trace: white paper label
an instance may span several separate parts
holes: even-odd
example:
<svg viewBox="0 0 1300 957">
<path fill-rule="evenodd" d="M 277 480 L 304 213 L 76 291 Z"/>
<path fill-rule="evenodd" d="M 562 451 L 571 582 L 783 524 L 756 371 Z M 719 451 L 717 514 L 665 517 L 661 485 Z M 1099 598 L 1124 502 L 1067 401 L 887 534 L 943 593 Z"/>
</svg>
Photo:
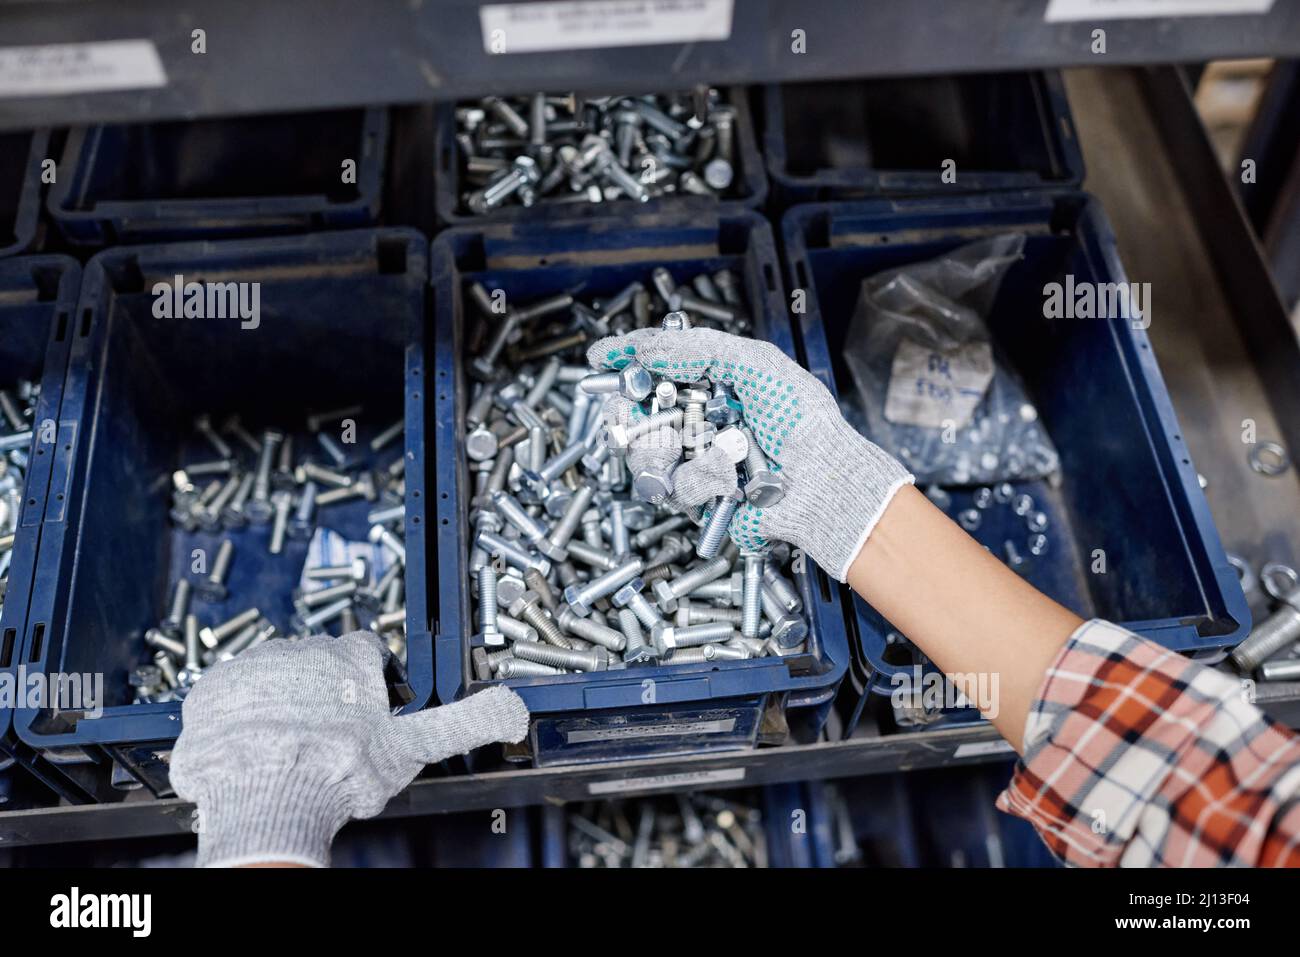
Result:
<svg viewBox="0 0 1300 957">
<path fill-rule="evenodd" d="M 688 735 L 729 733 L 735 730 L 736 718 L 675 722 L 650 725 L 619 725 L 566 732 L 567 743 L 587 743 L 597 741 Z"/>
<path fill-rule="evenodd" d="M 166 74 L 153 42 L 146 40 L 121 40 L 19 47 L 0 47 L 0 97 L 19 97 L 159 87 L 167 85 Z"/>
<path fill-rule="evenodd" d="M 730 782 L 743 781 L 746 775 L 746 769 L 742 767 L 706 771 L 674 773 L 591 783 L 588 787 L 589 794 L 594 796 L 599 795 L 633 792 L 684 785 L 707 785 Z"/>
<path fill-rule="evenodd" d="M 552 2 L 488 4 L 480 8 L 480 19 L 485 51 L 490 54 L 501 54 L 726 40 L 731 34 L 733 0 L 559 0 Z"/>
<path fill-rule="evenodd" d="M 1223 15 L 1264 14 L 1272 7 L 1274 0 L 1049 0 L 1045 15 L 1046 22 L 1060 22 L 1071 21 Z"/>
<path fill-rule="evenodd" d="M 971 757 L 1015 752 L 1013 748 L 1007 741 L 1000 739 L 993 741 L 963 744 L 958 746 L 954 753 L 954 758 Z"/>
<path fill-rule="evenodd" d="M 893 360 L 884 414 L 890 423 L 929 428 L 961 427 L 969 421 L 993 377 L 994 369 L 991 345 L 986 342 L 971 343 L 946 352 L 925 346 L 905 337 L 900 342 Z"/>
</svg>

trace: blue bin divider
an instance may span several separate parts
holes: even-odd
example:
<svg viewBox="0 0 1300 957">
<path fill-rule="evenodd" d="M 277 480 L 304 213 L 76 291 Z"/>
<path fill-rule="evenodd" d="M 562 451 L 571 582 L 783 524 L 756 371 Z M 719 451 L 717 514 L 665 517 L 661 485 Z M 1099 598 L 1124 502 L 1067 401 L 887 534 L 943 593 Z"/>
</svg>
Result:
<svg viewBox="0 0 1300 957">
<path fill-rule="evenodd" d="M 1075 189 L 1083 182 L 1084 166 L 1061 76 L 1057 71 L 895 79 L 824 81 L 764 87 L 764 151 L 774 201 L 782 208 L 798 203 L 882 196 L 967 193 L 1035 188 Z M 941 164 L 948 158 L 956 163 L 955 182 L 943 183 Z"/>
<path fill-rule="evenodd" d="M 731 269 L 743 277 L 745 294 L 759 334 L 795 356 L 796 346 L 784 304 L 771 230 L 756 213 L 738 211 L 712 218 L 651 215 L 623 220 L 460 227 L 443 232 L 432 245 L 438 398 L 436 415 L 439 597 L 435 637 L 437 694 L 444 704 L 480 687 L 470 669 L 470 610 L 466 569 L 470 528 L 462 425 L 468 398 L 461 358 L 465 345 L 463 286 L 475 279 L 519 302 L 565 290 L 580 295 L 609 295 L 662 264 L 679 283 L 705 270 Z M 789 659 L 770 658 L 508 680 L 533 712 L 532 755 L 539 764 L 615 760 L 669 752 L 683 753 L 753 745 L 765 706 L 806 707 L 816 721 L 825 721 L 833 694 L 848 666 L 848 647 L 840 593 L 833 580 L 810 563 L 811 573 L 800 577 L 810 624 L 809 653 Z M 644 703 L 647 680 L 653 680 L 654 704 Z M 665 725 L 681 726 L 677 734 L 664 733 Z"/>
<path fill-rule="evenodd" d="M 240 414 L 248 429 L 297 426 L 308 412 L 362 401 L 357 448 L 368 451 L 367 439 L 405 413 L 407 592 L 407 712 L 423 707 L 433 693 L 432 645 L 425 585 L 437 574 L 425 565 L 425 333 L 428 303 L 427 242 L 413 230 L 381 229 L 284 238 L 117 248 L 99 254 L 86 265 L 23 652 L 28 670 L 104 675 L 103 715 L 19 709 L 14 721 L 18 738 L 34 749 L 102 761 L 111 756 L 158 794 L 165 792 L 168 751 L 181 728 L 180 702 L 134 705 L 125 679 L 131 668 L 148 660 L 142 634 L 157 622 L 194 546 L 214 551 L 221 533 L 186 533 L 169 523 L 169 474 L 183 462 L 212 455 L 192 434 L 194 416 Z M 217 604 L 195 602 L 195 611 L 219 621 L 255 602 L 284 634 L 288 632 L 289 597 L 308 544 L 290 539 L 280 557 L 267 553 L 268 525 L 228 532 L 235 543 L 230 600 Z M 258 282 L 261 312 L 257 329 L 242 329 L 240 319 L 155 319 L 153 287 L 179 274 L 192 280 Z M 360 500 L 332 508 L 326 524 L 351 539 L 365 535 L 369 503 Z M 298 461 L 310 454 L 305 433 L 296 444 Z"/>
<path fill-rule="evenodd" d="M 27 451 L 29 462 L 21 502 L 20 518 L 12 549 L 3 610 L 0 614 L 0 682 L 4 682 L 4 701 L 0 703 L 0 759 L 12 755 L 44 781 L 49 771 L 13 736 L 10 695 L 17 695 L 25 687 L 25 675 L 20 671 L 22 646 L 54 453 L 48 442 L 40 442 L 52 433 L 39 427 L 41 423 L 58 423 L 73 330 L 82 267 L 73 259 L 56 255 L 37 255 L 0 260 L 0 388 L 11 388 L 15 380 L 24 379 L 40 384 L 41 394 L 35 411 L 33 443 Z M 9 772 L 12 778 L 23 772 L 16 768 Z"/>
<path fill-rule="evenodd" d="M 40 207 L 41 185 L 41 162 L 48 157 L 49 130 L 0 132 L 0 258 L 22 253 L 30 248 L 35 238 Z"/>
<path fill-rule="evenodd" d="M 57 184 L 50 190 L 47 209 L 68 242 L 95 245 L 241 237 L 374 225 L 379 216 L 387 146 L 388 114 L 384 108 L 356 108 L 336 111 L 75 128 L 67 136 Z M 355 161 L 355 182 L 344 182 L 344 161 Z"/>
<path fill-rule="evenodd" d="M 1016 231 L 1028 235 L 1023 259 L 1008 272 L 988 321 L 1000 356 L 1018 372 L 1061 456 L 1062 480 L 1058 489 L 1040 481 L 1025 486 L 1051 517 L 1049 550 L 1028 573 L 1029 580 L 1082 616 L 1108 618 L 1177 652 L 1215 656 L 1250 632 L 1250 614 L 1236 574 L 1227 561 L 1146 333 L 1127 320 L 1042 319 L 1044 285 L 1074 274 L 1077 282 L 1127 282 L 1109 223 L 1096 200 L 1083 193 L 1024 192 L 966 197 L 814 204 L 791 209 L 782 220 L 790 285 L 808 293 L 803 329 L 808 364 L 849 394 L 855 386 L 842 357 L 847 326 L 853 315 L 862 280 L 881 271 L 927 259 L 986 235 Z M 892 676 L 912 666 L 886 655 L 887 622 L 855 595 L 857 643 L 873 670 L 872 689 L 888 695 Z M 1004 529 L 992 520 L 974 534 L 1000 554 Z M 1094 548 L 1106 551 L 1106 574 L 1091 574 Z M 1156 312 L 1153 321 L 1176 321 Z"/>
<path fill-rule="evenodd" d="M 692 211 L 709 215 L 731 208 L 759 208 L 767 198 L 768 186 L 762 155 L 759 151 L 746 89 L 742 87 L 729 87 L 724 90 L 726 102 L 735 109 L 735 181 L 731 190 L 735 194 L 719 199 L 690 195 L 675 195 L 654 199 L 642 204 L 624 200 L 598 203 L 557 204 L 540 201 L 531 207 L 508 203 L 481 216 L 464 211 L 461 200 L 461 160 L 456 142 L 455 103 L 440 104 L 436 113 L 435 153 L 437 165 L 435 180 L 437 213 L 440 221 L 449 225 L 502 222 L 545 221 L 621 217 L 636 213 L 683 213 Z"/>
</svg>

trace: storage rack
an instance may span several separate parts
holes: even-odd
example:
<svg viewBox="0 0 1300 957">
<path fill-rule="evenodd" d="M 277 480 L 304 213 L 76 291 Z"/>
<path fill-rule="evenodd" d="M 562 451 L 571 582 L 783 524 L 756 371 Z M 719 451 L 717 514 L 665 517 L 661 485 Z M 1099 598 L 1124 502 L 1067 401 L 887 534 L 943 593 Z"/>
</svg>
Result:
<svg viewBox="0 0 1300 957">
<path fill-rule="evenodd" d="M 986 0 L 977 12 L 955 0 L 925 0 L 863 14 L 863 5 L 846 0 L 794 4 L 738 0 L 731 39 L 714 43 L 492 56 L 483 52 L 477 4 L 458 0 L 426 6 L 377 1 L 359 21 L 352 5 L 332 1 L 306 12 L 300 3 L 193 2 L 171 5 L 164 19 L 157 4 L 134 0 L 113 5 L 12 2 L 0 3 L 5 47 L 139 37 L 155 41 L 169 81 L 159 90 L 0 99 L 0 129 L 396 103 L 536 89 L 604 87 L 609 75 L 629 90 L 663 85 L 663 63 L 673 63 L 673 85 L 774 82 L 866 74 L 877 76 L 1074 66 L 1148 65 L 1250 55 L 1300 56 L 1300 9 L 1280 2 L 1261 15 L 1049 23 L 1042 3 Z M 1300 539 L 1300 486 L 1292 470 L 1260 491 L 1256 478 L 1249 507 L 1237 498 L 1252 477 L 1240 449 L 1221 449 L 1218 438 L 1248 400 L 1266 431 L 1300 450 L 1300 349 L 1237 197 L 1219 169 L 1177 68 L 1093 70 L 1070 77 L 1069 88 L 1089 173 L 1083 186 L 1100 197 L 1116 226 L 1122 258 L 1154 280 L 1190 267 L 1185 285 L 1211 292 L 1209 305 L 1151 329 L 1193 457 L 1209 481 L 1207 491 L 1225 546 L 1253 561 L 1292 560 Z M 413 784 L 384 811 L 391 817 L 580 800 L 602 793 L 633 794 L 835 778 L 1006 760 L 1008 751 L 991 725 L 983 724 L 763 749 L 582 766 L 474 772 L 458 762 Z M 184 802 L 134 792 L 118 803 L 46 807 L 0 813 L 0 847 L 190 832 L 193 809 Z M 1300 728 L 1299 683 L 1261 688 L 1261 704 L 1276 720 Z M 1205 391 L 1211 358 L 1224 347 L 1247 357 L 1237 380 Z M 1141 194 L 1174 226 L 1159 231 L 1128 211 Z M 222 43 L 222 55 L 190 53 L 190 22 L 206 31 L 209 47 Z M 809 29 L 807 54 L 790 54 L 788 38 L 795 29 Z M 1107 30 L 1107 54 L 1090 52 L 1093 28 Z"/>
</svg>

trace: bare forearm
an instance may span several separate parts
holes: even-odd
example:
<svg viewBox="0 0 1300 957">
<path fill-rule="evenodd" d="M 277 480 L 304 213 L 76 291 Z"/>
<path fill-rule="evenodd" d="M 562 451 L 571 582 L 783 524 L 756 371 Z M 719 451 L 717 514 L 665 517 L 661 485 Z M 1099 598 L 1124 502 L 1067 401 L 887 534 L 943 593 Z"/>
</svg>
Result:
<svg viewBox="0 0 1300 957">
<path fill-rule="evenodd" d="M 1019 751 L 1027 715 L 1049 664 L 1082 620 L 1029 585 L 965 533 L 914 487 L 900 489 L 850 568 L 847 583 L 924 652 L 944 673 L 989 673 L 998 675 L 998 699 L 986 713 L 999 732 Z"/>
</svg>

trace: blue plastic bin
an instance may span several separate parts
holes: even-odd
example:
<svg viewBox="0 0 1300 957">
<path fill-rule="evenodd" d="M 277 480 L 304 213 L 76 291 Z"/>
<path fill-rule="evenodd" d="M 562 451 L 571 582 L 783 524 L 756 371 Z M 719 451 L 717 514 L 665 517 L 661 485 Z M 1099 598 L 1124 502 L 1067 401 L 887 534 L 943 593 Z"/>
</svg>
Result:
<svg viewBox="0 0 1300 957">
<path fill-rule="evenodd" d="M 782 208 L 796 203 L 884 196 L 1079 187 L 1085 171 L 1060 73 L 1049 71 L 871 80 L 842 80 L 770 85 L 764 89 L 764 150 L 774 201 Z M 945 159 L 955 162 L 955 182 L 944 183 L 940 176 Z"/>
<path fill-rule="evenodd" d="M 266 425 L 295 428 L 309 412 L 361 402 L 357 448 L 368 452 L 368 438 L 404 414 L 406 444 L 381 454 L 406 456 L 407 711 L 423 707 L 433 693 L 432 643 L 424 583 L 437 575 L 425 567 L 425 324 L 427 320 L 427 243 L 415 231 L 396 229 L 319 234 L 305 237 L 117 248 L 94 256 L 85 271 L 22 660 L 29 670 L 104 674 L 103 716 L 23 710 L 14 714 L 17 736 L 33 749 L 99 760 L 110 755 L 156 793 L 165 793 L 168 751 L 181 728 L 180 702 L 133 705 L 126 678 L 130 668 L 149 660 L 142 632 L 157 623 L 176 579 L 189 571 L 191 548 L 202 547 L 212 556 L 223 534 L 236 542 L 227 602 L 195 604 L 218 621 L 254 603 L 285 633 L 289 633 L 290 595 L 309 543 L 290 539 L 280 557 L 268 554 L 269 525 L 224 533 L 186 533 L 170 524 L 169 474 L 182 463 L 212 454 L 193 434 L 192 421 L 204 412 L 218 421 L 235 412 L 254 433 Z M 161 319 L 153 317 L 154 283 L 170 284 L 177 274 L 191 280 L 260 282 L 260 325 L 245 330 L 238 319 Z M 332 508 L 326 524 L 351 540 L 364 537 L 369 503 L 357 500 Z M 313 448 L 303 434 L 295 437 L 299 461 Z"/>
<path fill-rule="evenodd" d="M 1126 320 L 1044 319 L 1044 285 L 1073 274 L 1077 282 L 1127 282 L 1110 227 L 1099 204 L 1086 194 L 1020 193 L 961 198 L 808 205 L 788 211 L 783 221 L 790 285 L 807 291 L 807 311 L 802 324 L 809 366 L 831 376 L 843 398 L 855 388 L 843 357 L 844 341 L 864 277 L 926 259 L 984 236 L 1016 231 L 1027 235 L 1023 259 L 1009 270 L 988 321 L 998 350 L 1020 376 L 1060 454 L 1063 479 L 1058 489 L 1040 481 L 1024 487 L 1050 516 L 1050 551 L 1029 565 L 1027 580 L 1083 617 L 1104 617 L 1174 650 L 1193 655 L 1219 655 L 1250 632 L 1250 614 L 1236 574 L 1227 560 L 1145 331 Z M 886 651 L 887 622 L 855 596 L 857 643 L 874 671 L 872 689 L 888 695 L 893 676 L 912 667 L 904 654 Z M 990 509 L 975 537 L 1000 555 L 1005 534 L 996 512 Z M 1093 573 L 1094 549 L 1104 549 L 1106 573 Z M 1153 321 L 1174 322 L 1177 318 L 1159 312 L 1158 299 Z M 954 493 L 953 513 L 966 506 L 962 493 Z"/>
<path fill-rule="evenodd" d="M 42 524 L 42 518 L 54 456 L 52 446 L 38 442 L 42 435 L 39 422 L 58 423 L 82 267 L 67 256 L 45 255 L 12 258 L 0 262 L 0 388 L 10 388 L 17 378 L 39 383 L 42 391 L 35 413 L 36 430 L 32 446 L 27 450 L 29 461 L 0 623 L 0 681 L 5 682 L 6 700 L 0 704 L 0 763 L 16 755 L 24 765 L 36 764 L 12 734 L 12 716 L 7 691 L 22 690 L 21 651 Z M 14 779 L 23 772 L 17 766 L 7 773 Z M 39 777 L 45 769 L 36 768 Z"/>
<path fill-rule="evenodd" d="M 47 156 L 49 137 L 48 130 L 0 133 L 0 257 L 16 255 L 29 249 L 35 238 L 40 205 L 41 183 L 41 163 Z"/>
<path fill-rule="evenodd" d="M 388 126 L 387 110 L 376 108 L 79 128 L 70 131 L 59 166 L 60 177 L 47 198 L 50 216 L 70 243 L 97 245 L 282 234 L 319 229 L 367 226 L 377 222 L 381 201 Z M 355 161 L 355 181 L 344 182 L 344 162 Z"/>
<path fill-rule="evenodd" d="M 565 220 L 618 217 L 649 212 L 680 213 L 694 211 L 712 217 L 721 209 L 758 208 L 766 201 L 768 188 L 762 155 L 759 150 L 745 87 L 728 87 L 723 90 L 724 100 L 735 109 L 735 181 L 727 196 L 720 199 L 690 195 L 675 195 L 654 199 L 642 204 L 625 200 L 597 203 L 556 204 L 540 201 L 531 207 L 508 203 L 481 216 L 468 212 L 462 203 L 461 160 L 456 142 L 455 103 L 442 103 L 436 111 L 435 155 L 437 159 L 435 182 L 437 211 L 440 221 L 447 224 Z"/>
<path fill-rule="evenodd" d="M 633 216 L 625 220 L 462 227 L 443 232 L 432 245 L 431 269 L 436 301 L 437 381 L 438 604 L 435 637 L 438 697 L 446 703 L 478 688 L 470 663 L 468 482 L 463 451 L 463 424 L 468 390 L 462 369 L 465 344 L 463 289 L 473 280 L 504 291 L 513 302 L 569 291 L 579 296 L 608 296 L 662 264 L 679 283 L 705 270 L 732 269 L 742 280 L 758 335 L 769 339 L 794 356 L 796 347 L 785 308 L 771 230 L 756 214 L 742 211 L 718 217 Z M 531 739 L 534 760 L 540 764 L 618 760 L 662 753 L 686 753 L 754 745 L 765 707 L 783 707 L 793 723 L 796 709 L 817 731 L 829 713 L 831 699 L 847 667 L 848 649 L 841 598 L 834 581 L 810 563 L 811 573 L 801 577 L 810 629 L 808 653 L 799 656 L 632 669 L 507 681 L 525 700 L 534 716 Z M 655 704 L 645 705 L 646 680 L 653 680 Z"/>
</svg>

